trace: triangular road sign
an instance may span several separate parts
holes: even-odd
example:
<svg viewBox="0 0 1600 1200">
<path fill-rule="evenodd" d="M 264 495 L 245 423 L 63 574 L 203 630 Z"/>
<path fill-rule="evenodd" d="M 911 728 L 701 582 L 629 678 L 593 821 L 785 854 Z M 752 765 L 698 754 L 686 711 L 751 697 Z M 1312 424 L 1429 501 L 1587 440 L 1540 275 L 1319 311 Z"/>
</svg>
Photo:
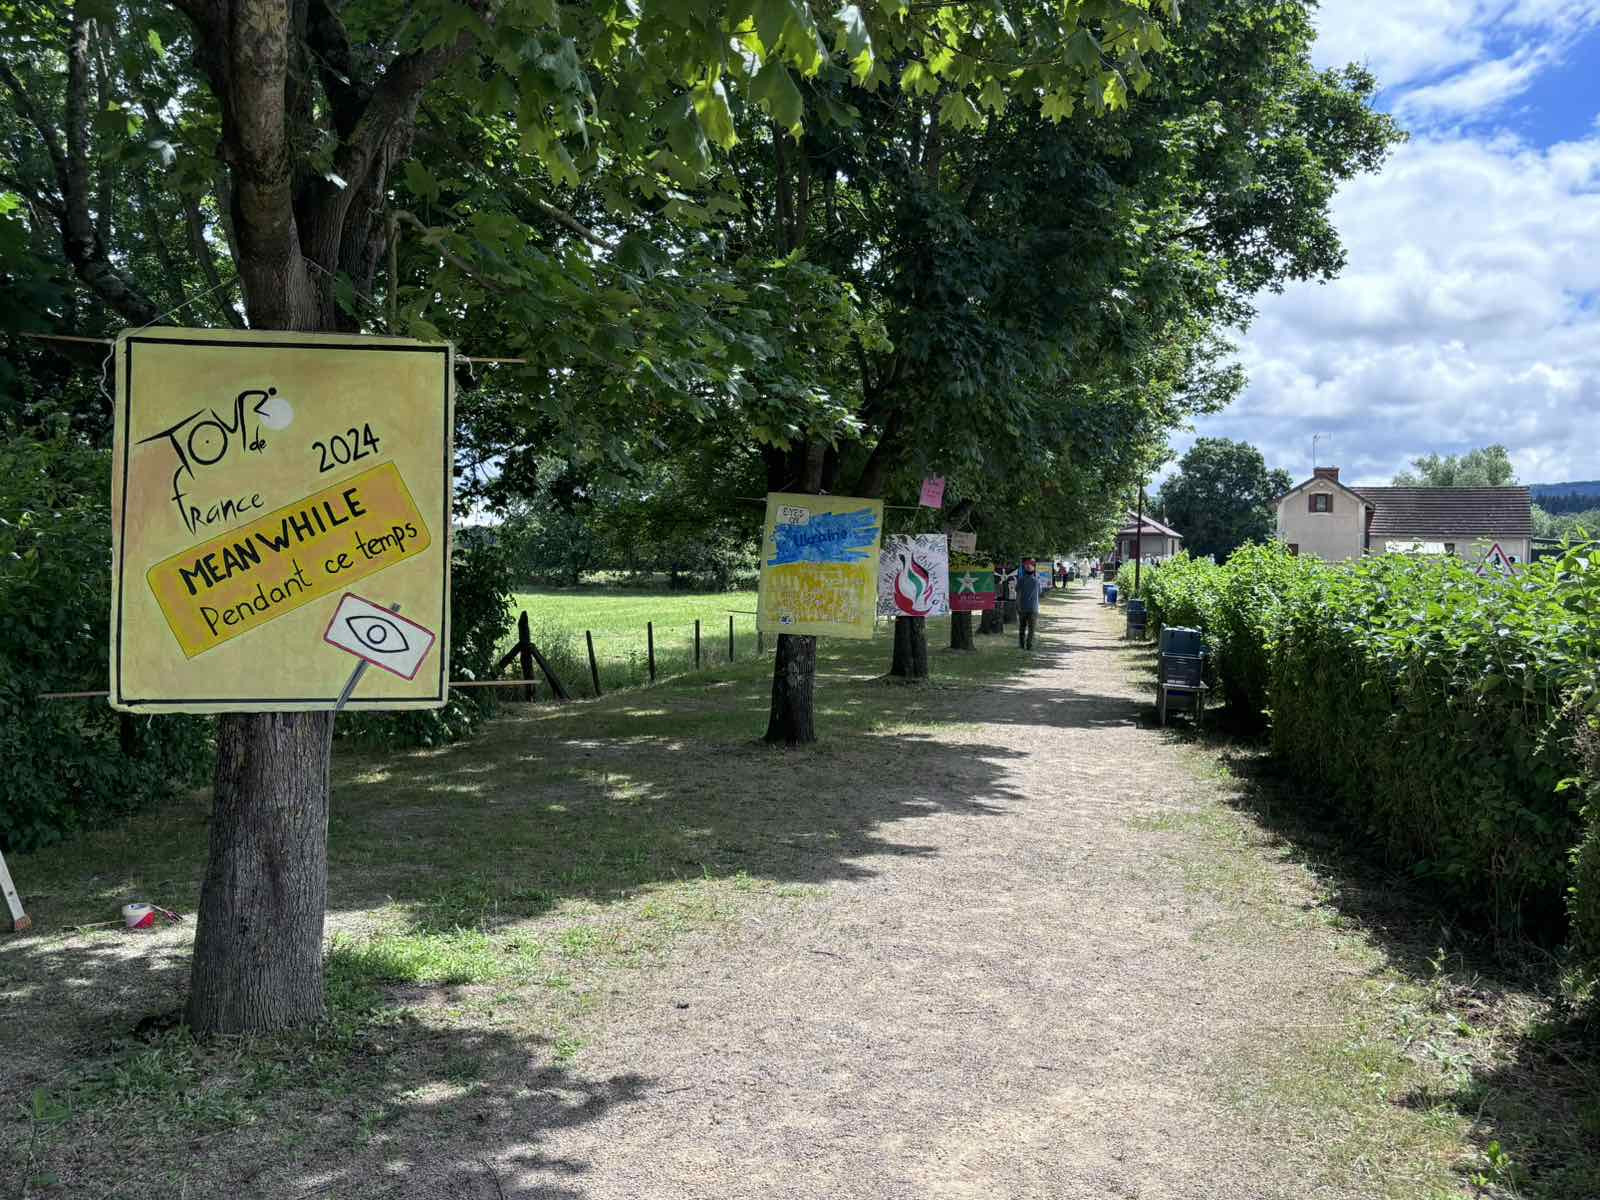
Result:
<svg viewBox="0 0 1600 1200">
<path fill-rule="evenodd" d="M 1515 573 L 1515 565 L 1502 549 L 1498 543 L 1494 543 L 1482 562 L 1476 570 L 1476 574 L 1481 577 L 1492 571 L 1503 576 L 1509 576 Z"/>
</svg>

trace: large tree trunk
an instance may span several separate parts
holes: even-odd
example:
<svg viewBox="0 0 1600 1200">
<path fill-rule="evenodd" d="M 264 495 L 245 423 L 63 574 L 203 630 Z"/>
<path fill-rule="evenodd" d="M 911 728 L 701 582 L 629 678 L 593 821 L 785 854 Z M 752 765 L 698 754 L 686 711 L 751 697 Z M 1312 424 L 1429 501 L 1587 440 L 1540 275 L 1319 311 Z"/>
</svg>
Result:
<svg viewBox="0 0 1600 1200">
<path fill-rule="evenodd" d="M 995 634 L 1004 632 L 1004 623 L 1001 609 L 997 601 L 996 607 L 982 611 L 978 630 L 978 634 Z"/>
<path fill-rule="evenodd" d="M 907 681 L 918 681 L 927 679 L 929 675 L 925 617 L 896 616 L 895 621 L 895 633 L 893 657 L 890 672 L 890 677 Z"/>
<path fill-rule="evenodd" d="M 814 686 L 816 663 L 816 640 L 814 636 L 780 634 L 777 639 L 769 721 L 764 740 L 769 743 L 780 743 L 791 747 L 815 742 L 814 711 Z"/>
<path fill-rule="evenodd" d="M 327 892 L 328 776 L 332 713 L 229 714 L 220 718 L 209 858 L 199 906 L 187 1020 L 197 1034 L 254 1032 L 308 1024 L 324 1015 L 322 939 Z"/>
<path fill-rule="evenodd" d="M 950 650 L 976 650 L 971 612 L 954 612 L 951 616 L 951 629 Z"/>
</svg>

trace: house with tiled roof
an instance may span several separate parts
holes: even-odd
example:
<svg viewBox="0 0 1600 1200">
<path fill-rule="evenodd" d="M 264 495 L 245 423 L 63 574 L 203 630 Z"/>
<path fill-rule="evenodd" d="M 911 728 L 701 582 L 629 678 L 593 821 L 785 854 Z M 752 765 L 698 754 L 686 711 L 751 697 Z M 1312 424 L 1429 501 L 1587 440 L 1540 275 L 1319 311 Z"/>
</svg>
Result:
<svg viewBox="0 0 1600 1200">
<path fill-rule="evenodd" d="M 1527 487 L 1351 487 L 1340 482 L 1338 467 L 1317 467 L 1312 477 L 1289 491 L 1277 501 L 1278 536 L 1292 551 L 1335 561 L 1382 553 L 1451 554 L 1479 562 L 1498 544 L 1504 556 L 1517 564 L 1530 561 L 1532 536 L 1531 497 Z"/>
<path fill-rule="evenodd" d="M 1144 561 L 1163 560 L 1175 556 L 1182 548 L 1182 535 L 1147 514 L 1141 518 L 1134 510 L 1126 513 L 1126 521 L 1117 533 L 1115 558 L 1129 562 L 1141 557 Z"/>
</svg>

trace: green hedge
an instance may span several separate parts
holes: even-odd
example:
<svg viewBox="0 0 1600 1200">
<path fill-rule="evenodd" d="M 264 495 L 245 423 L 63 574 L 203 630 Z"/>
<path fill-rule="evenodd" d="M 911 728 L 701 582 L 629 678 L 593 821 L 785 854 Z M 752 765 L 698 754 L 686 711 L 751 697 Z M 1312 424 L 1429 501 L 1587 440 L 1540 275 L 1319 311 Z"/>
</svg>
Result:
<svg viewBox="0 0 1600 1200">
<path fill-rule="evenodd" d="M 212 759 L 210 720 L 195 717 L 118 715 L 101 700 L 40 701 L 41 692 L 87 690 L 106 686 L 110 597 L 110 457 L 62 430 L 54 434 L 11 433 L 0 437 L 0 733 L 0 850 L 26 850 L 53 842 L 72 832 L 141 807 L 206 778 Z"/>
<path fill-rule="evenodd" d="M 1164 566 L 1150 594 L 1153 620 L 1204 629 L 1230 706 L 1269 719 L 1274 753 L 1293 776 L 1365 838 L 1377 856 L 1422 878 L 1442 900 L 1506 929 L 1554 941 L 1564 932 L 1563 902 L 1575 945 L 1591 963 L 1600 962 L 1600 740 L 1594 726 L 1596 673 L 1600 668 L 1600 564 L 1577 552 L 1528 566 L 1515 580 L 1480 579 L 1461 560 L 1382 556 L 1336 566 L 1292 557 L 1276 547 L 1244 547 L 1221 567 L 1181 558 Z"/>
</svg>

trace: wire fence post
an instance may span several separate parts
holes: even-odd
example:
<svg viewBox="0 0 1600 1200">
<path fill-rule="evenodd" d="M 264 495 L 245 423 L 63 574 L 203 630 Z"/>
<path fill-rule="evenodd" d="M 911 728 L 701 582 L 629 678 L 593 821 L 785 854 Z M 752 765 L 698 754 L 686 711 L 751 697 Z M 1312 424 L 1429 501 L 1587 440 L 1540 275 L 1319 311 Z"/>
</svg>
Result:
<svg viewBox="0 0 1600 1200">
<path fill-rule="evenodd" d="M 701 665 L 701 622 L 697 618 L 694 623 L 694 665 L 696 670 L 700 669 Z"/>
<path fill-rule="evenodd" d="M 734 615 L 730 613 L 728 617 L 728 660 L 731 665 L 735 660 L 735 620 Z"/>
<path fill-rule="evenodd" d="M 601 696 L 600 678 L 598 673 L 597 662 L 591 632 L 586 629 L 585 633 L 589 664 L 595 697 Z"/>
<path fill-rule="evenodd" d="M 653 633 L 653 622 L 647 622 L 647 654 L 649 681 L 653 684 L 656 679 L 656 666 Z"/>
<path fill-rule="evenodd" d="M 525 610 L 520 614 L 518 623 L 520 671 L 523 679 L 528 682 L 523 691 L 523 701 L 531 702 L 536 699 L 536 690 L 533 680 L 534 665 L 530 648 L 532 643 L 530 625 L 528 614 Z"/>
<path fill-rule="evenodd" d="M 758 623 L 756 647 L 757 656 L 764 654 L 764 634 Z"/>
</svg>

